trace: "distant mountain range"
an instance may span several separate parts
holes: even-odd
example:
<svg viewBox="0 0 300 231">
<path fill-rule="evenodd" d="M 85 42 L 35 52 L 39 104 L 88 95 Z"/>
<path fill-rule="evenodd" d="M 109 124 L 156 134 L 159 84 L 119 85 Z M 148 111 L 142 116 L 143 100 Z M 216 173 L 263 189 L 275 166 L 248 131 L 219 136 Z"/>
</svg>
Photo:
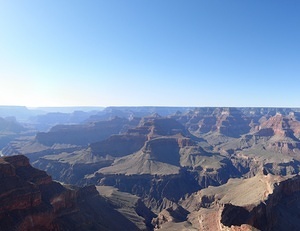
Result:
<svg viewBox="0 0 300 231">
<path fill-rule="evenodd" d="M 23 106 L 0 106 L 0 117 L 15 117 L 20 121 L 25 122 L 30 118 L 39 115 L 44 115 L 48 113 L 72 113 L 75 111 L 89 112 L 92 111 L 100 111 L 104 109 L 104 107 L 40 107 L 30 108 Z"/>
</svg>

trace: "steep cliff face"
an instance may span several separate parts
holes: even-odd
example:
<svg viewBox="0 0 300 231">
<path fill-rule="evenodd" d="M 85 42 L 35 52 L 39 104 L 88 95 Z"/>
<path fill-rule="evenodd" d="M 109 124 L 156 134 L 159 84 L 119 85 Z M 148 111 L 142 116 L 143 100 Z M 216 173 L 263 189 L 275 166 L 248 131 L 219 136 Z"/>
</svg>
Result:
<svg viewBox="0 0 300 231">
<path fill-rule="evenodd" d="M 280 231 L 287 230 L 299 230 L 300 226 L 298 220 L 300 214 L 299 209 L 300 202 L 296 199 L 300 196 L 300 175 L 286 177 L 282 177 L 268 174 L 267 176 L 261 173 L 254 177 L 247 179 L 232 179 L 227 183 L 221 186 L 215 187 L 210 187 L 203 189 L 180 202 L 181 205 L 188 213 L 185 223 L 187 227 L 194 228 L 198 230 L 213 230 L 217 231 L 234 230 L 260 230 L 267 231 L 276 230 Z M 177 222 L 172 222 L 170 218 L 169 220 L 160 220 L 160 224 L 161 228 L 168 227 L 176 230 L 179 225 Z"/>
<path fill-rule="evenodd" d="M 18 177 L 15 170 L 15 166 L 6 161 L 1 158 L 0 166 L 1 164 L 1 187 L 0 191 L 1 199 L 1 205 L 0 207 L 1 215 L 4 216 L 6 211 L 11 210 L 22 209 L 22 210 L 26 209 L 40 205 L 41 201 L 41 194 L 38 187 L 28 182 L 24 181 Z M 24 160 L 18 160 L 21 162 Z"/>
<path fill-rule="evenodd" d="M 1 159 L 0 167 L 1 177 L 1 209 L 0 218 L 1 228 L 8 230 L 30 230 L 40 226 L 46 229 L 56 229 L 56 226 L 53 222 L 55 212 L 49 199 L 54 199 L 55 197 L 49 198 L 51 197 L 44 198 L 41 188 L 48 187 L 45 185 L 49 185 L 53 183 L 50 176 L 49 176 L 44 172 L 31 167 L 27 158 L 23 156 L 13 156 L 11 157 L 6 157 Z"/>
<path fill-rule="evenodd" d="M 240 226 L 243 224 L 247 224 L 259 230 L 279 230 L 299 230 L 300 228 L 299 222 L 296 221 L 299 219 L 300 213 L 298 209 L 300 204 L 297 199 L 300 195 L 300 176 L 296 176 L 270 186 L 274 187 L 267 198 L 256 205 L 235 206 L 231 204 L 225 204 L 222 210 L 221 215 L 221 223 L 226 226 L 230 227 L 234 225 L 235 226 Z"/>
<path fill-rule="evenodd" d="M 126 218 L 112 207 L 104 198 L 100 196 L 94 185 L 83 188 L 67 188 L 58 183 L 53 181 L 45 172 L 31 167 L 28 158 L 21 156 L 15 156 L 0 158 L 0 179 L 1 183 L 0 196 L 0 224 L 1 230 L 15 230 L 19 231 L 40 230 L 127 230 L 138 230 L 137 226 Z"/>
<path fill-rule="evenodd" d="M 264 137 L 268 137 L 268 140 L 265 145 L 266 149 L 272 151 L 281 153 L 286 155 L 290 155 L 299 154 L 300 145 L 299 134 L 300 126 L 300 122 L 296 118 L 293 113 L 285 116 L 279 113 L 275 114 L 277 115 L 271 117 L 267 120 L 261 123 L 256 134 L 256 136 Z"/>
<path fill-rule="evenodd" d="M 196 109 L 188 114 L 184 115 L 186 122 L 185 122 L 193 133 L 199 134 L 203 134 L 211 132 L 215 132 L 231 137 L 239 137 L 243 134 L 245 134 L 249 132 L 251 128 L 250 125 L 251 120 L 239 110 L 235 108 L 199 108 L 201 109 Z M 178 121 L 182 121 L 181 117 Z"/>
<path fill-rule="evenodd" d="M 126 133 L 128 134 L 118 135 L 113 135 L 108 138 L 108 139 L 90 144 L 93 153 L 96 155 L 106 157 L 104 156 L 120 157 L 128 155 L 137 151 L 141 149 L 143 146 L 146 140 L 147 139 L 145 135 L 139 134 L 134 134 Z"/>
</svg>

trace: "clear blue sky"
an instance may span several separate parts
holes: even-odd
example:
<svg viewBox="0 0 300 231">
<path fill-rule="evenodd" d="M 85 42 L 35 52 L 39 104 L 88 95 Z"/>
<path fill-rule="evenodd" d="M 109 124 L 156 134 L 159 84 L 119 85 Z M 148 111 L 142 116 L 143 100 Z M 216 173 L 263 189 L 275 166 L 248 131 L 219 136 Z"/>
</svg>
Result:
<svg viewBox="0 0 300 231">
<path fill-rule="evenodd" d="M 269 106 L 300 107 L 300 0 L 294 0 L 178 0 L 32 0 L 0 0 L 0 105 L 51 106 L 115 106 L 119 105 L 136 106 L 150 105 L 163 106 Z"/>
</svg>

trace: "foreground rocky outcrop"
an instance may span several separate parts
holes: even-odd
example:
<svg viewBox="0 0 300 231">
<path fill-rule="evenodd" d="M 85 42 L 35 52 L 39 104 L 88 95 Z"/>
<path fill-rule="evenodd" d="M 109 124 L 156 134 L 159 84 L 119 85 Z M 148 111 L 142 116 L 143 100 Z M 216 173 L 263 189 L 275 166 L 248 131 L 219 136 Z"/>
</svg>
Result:
<svg viewBox="0 0 300 231">
<path fill-rule="evenodd" d="M 180 207 L 170 208 L 161 212 L 153 221 L 157 229 L 162 230 L 181 230 L 182 226 L 189 230 L 217 231 L 234 230 L 259 230 L 268 231 L 275 230 L 279 231 L 288 230 L 299 230 L 300 226 L 298 221 L 300 214 L 299 209 L 300 203 L 298 199 L 300 195 L 300 176 L 298 175 L 288 177 L 284 177 L 268 174 L 259 173 L 254 177 L 247 179 L 230 179 L 226 184 L 216 187 L 210 187 L 201 190 L 185 199 L 180 201 Z M 181 214 L 186 214 L 186 219 L 176 220 L 176 216 L 171 216 L 171 211 L 181 211 Z"/>
<path fill-rule="evenodd" d="M 99 194 L 95 186 L 87 186 L 83 188 L 76 188 L 64 186 L 57 182 L 52 181 L 51 177 L 43 171 L 34 168 L 29 164 L 29 160 L 24 155 L 14 156 L 0 158 L 0 180 L 1 184 L 0 193 L 0 230 L 17 230 L 21 231 L 42 230 L 140 230 L 136 225 L 125 217 L 103 198 Z"/>
</svg>

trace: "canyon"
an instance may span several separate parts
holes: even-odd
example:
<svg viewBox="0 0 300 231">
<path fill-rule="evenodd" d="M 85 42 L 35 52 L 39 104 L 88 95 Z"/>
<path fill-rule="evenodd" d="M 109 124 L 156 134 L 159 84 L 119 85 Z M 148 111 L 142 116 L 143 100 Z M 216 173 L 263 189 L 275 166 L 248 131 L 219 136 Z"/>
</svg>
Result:
<svg viewBox="0 0 300 231">
<path fill-rule="evenodd" d="M 215 107 L 192 108 L 136 107 L 110 107 L 98 112 L 72 114 L 72 121 L 61 124 L 61 118 L 55 123 L 52 116 L 43 115 L 43 120 L 35 120 L 35 126 L 4 117 L 1 127 L 3 136 L 11 134 L 2 147 L 1 171 L 4 187 L 1 193 L 3 200 L 1 226 L 23 230 L 29 230 L 29 219 L 33 219 L 35 230 L 63 230 L 63 226 L 70 230 L 124 230 L 122 226 L 132 230 L 287 230 L 299 230 L 297 198 L 300 194 L 300 110 L 291 108 L 237 108 Z M 46 131 L 42 123 L 54 125 Z M 14 214 L 10 220 L 5 218 L 6 214 Z M 56 204 L 57 198 L 61 198 L 65 202 Z M 94 216 L 91 221 L 87 222 L 88 216 Z M 45 217 L 51 217 L 46 223 Z M 121 220 L 118 224 L 112 220 Z M 44 121 L 51 117 L 49 123 Z M 80 221 L 77 227 L 75 220 Z"/>
</svg>

